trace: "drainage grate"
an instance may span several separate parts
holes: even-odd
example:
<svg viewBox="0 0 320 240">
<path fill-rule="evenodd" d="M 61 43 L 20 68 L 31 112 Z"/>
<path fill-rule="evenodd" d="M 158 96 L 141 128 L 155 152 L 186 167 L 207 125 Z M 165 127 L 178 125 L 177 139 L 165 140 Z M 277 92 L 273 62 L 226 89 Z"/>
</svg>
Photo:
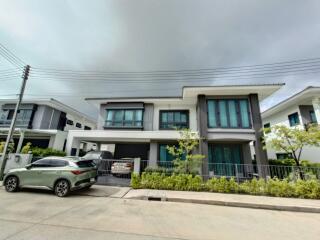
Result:
<svg viewBox="0 0 320 240">
<path fill-rule="evenodd" d="M 150 201 L 162 201 L 162 198 L 160 197 L 148 197 L 147 200 Z"/>
</svg>

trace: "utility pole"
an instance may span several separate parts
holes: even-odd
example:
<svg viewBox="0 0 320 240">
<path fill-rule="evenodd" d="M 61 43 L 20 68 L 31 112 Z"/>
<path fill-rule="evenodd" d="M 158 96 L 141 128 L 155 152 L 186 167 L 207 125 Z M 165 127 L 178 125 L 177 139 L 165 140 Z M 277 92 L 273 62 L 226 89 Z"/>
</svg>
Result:
<svg viewBox="0 0 320 240">
<path fill-rule="evenodd" d="M 4 175 L 4 171 L 6 166 L 8 155 L 8 148 L 13 135 L 14 134 L 15 126 L 17 118 L 18 111 L 20 107 L 24 93 L 25 87 L 29 76 L 30 66 L 28 65 L 24 67 L 24 70 L 22 78 L 23 79 L 17 104 L 16 105 L 14 113 L 8 133 L 2 156 L 1 160 L 2 160 L 0 172 L 0 180 L 3 180 Z"/>
</svg>

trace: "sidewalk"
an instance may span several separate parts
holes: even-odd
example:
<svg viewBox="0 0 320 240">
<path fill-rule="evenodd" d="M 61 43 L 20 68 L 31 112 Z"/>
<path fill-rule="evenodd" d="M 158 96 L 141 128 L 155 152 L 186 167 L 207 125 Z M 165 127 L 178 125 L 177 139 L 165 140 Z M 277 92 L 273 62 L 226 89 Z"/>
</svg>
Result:
<svg viewBox="0 0 320 240">
<path fill-rule="evenodd" d="M 277 210 L 288 211 L 303 212 L 320 213 L 320 200 L 301 199 L 291 198 L 285 198 L 261 196 L 244 195 L 236 194 L 226 194 L 218 193 L 198 192 L 176 191 L 158 190 L 140 189 L 136 190 L 132 189 L 122 198 L 133 199 L 152 200 L 178 202 L 192 203 L 216 205 L 262 209 Z"/>
</svg>

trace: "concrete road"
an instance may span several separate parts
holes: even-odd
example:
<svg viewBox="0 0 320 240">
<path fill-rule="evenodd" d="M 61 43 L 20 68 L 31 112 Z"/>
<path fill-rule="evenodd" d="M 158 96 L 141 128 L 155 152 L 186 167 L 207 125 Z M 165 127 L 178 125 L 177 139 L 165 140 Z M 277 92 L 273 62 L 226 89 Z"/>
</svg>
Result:
<svg viewBox="0 0 320 240">
<path fill-rule="evenodd" d="M 128 200 L 117 198 L 81 196 L 73 195 L 67 198 L 57 198 L 51 192 L 27 191 L 15 193 L 8 193 L 0 188 L 0 239 L 30 239 L 34 240 L 55 239 L 77 240 L 88 239 L 146 240 L 153 239 L 161 240 L 178 239 L 202 240 L 229 239 L 261 240 L 270 239 L 311 240 L 320 238 L 320 214 L 285 212 L 205 205 L 184 203 L 150 202 L 139 200 Z"/>
</svg>

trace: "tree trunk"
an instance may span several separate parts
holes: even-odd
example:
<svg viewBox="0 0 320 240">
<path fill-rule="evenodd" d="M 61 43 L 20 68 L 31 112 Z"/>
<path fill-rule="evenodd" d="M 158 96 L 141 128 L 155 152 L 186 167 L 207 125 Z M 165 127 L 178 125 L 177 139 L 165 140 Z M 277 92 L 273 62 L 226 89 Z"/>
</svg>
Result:
<svg viewBox="0 0 320 240">
<path fill-rule="evenodd" d="M 299 160 L 295 159 L 294 159 L 296 163 L 298 170 L 300 178 L 300 179 L 304 180 L 305 179 L 303 171 L 301 168 L 301 166 Z"/>
</svg>

